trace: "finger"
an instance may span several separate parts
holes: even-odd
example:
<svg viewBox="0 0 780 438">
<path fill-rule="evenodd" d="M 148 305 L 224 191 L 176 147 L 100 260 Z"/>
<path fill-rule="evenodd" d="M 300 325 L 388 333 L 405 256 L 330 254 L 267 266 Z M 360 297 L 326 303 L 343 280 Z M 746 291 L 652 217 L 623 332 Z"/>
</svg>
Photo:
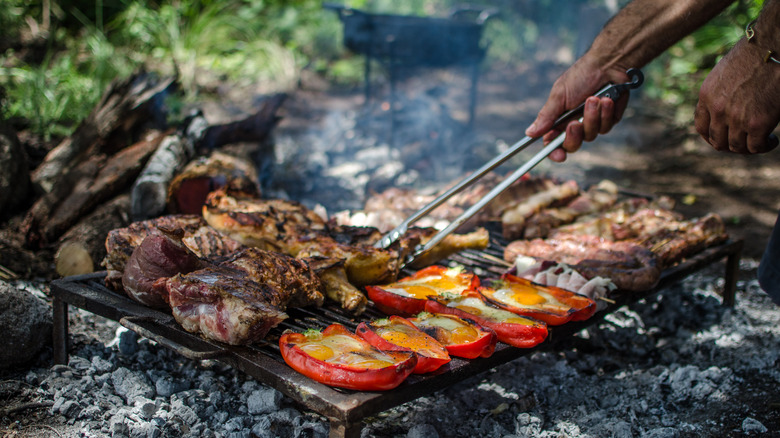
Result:
<svg viewBox="0 0 780 438">
<path fill-rule="evenodd" d="M 719 124 L 712 121 L 709 128 L 708 141 L 716 150 L 721 151 L 729 151 L 728 136 L 728 126 L 724 124 Z"/>
<path fill-rule="evenodd" d="M 549 97 L 537 116 L 535 120 L 526 130 L 525 134 L 530 137 L 539 137 L 551 129 L 557 117 L 564 112 L 564 96 L 559 94 L 554 87 Z"/>
<path fill-rule="evenodd" d="M 558 129 L 553 129 L 546 133 L 543 138 L 543 141 L 545 145 L 549 144 L 552 141 L 559 135 L 562 131 Z"/>
<path fill-rule="evenodd" d="M 699 100 L 695 109 L 694 116 L 695 128 L 702 138 L 709 143 L 709 134 L 710 118 L 709 113 L 705 107 L 701 100 Z"/>
<path fill-rule="evenodd" d="M 604 134 L 608 133 L 612 128 L 616 122 L 614 115 L 615 109 L 615 103 L 611 98 L 606 98 L 601 100 L 601 124 L 599 133 Z"/>
<path fill-rule="evenodd" d="M 571 122 L 566 129 L 566 136 L 562 145 L 563 149 L 570 153 L 573 153 L 579 150 L 583 142 L 584 136 L 584 127 L 582 123 L 578 122 Z"/>
<path fill-rule="evenodd" d="M 567 152 L 560 147 L 555 149 L 550 153 L 549 157 L 552 161 L 557 162 L 563 162 L 566 160 L 567 156 Z"/>
<path fill-rule="evenodd" d="M 599 133 L 601 125 L 601 100 L 597 97 L 589 97 L 586 101 L 583 113 L 584 141 L 593 141 Z"/>
<path fill-rule="evenodd" d="M 735 129 L 731 129 L 728 133 L 728 141 L 729 149 L 733 152 L 742 154 L 746 154 L 750 152 L 747 146 L 747 133 L 743 131 Z"/>
<path fill-rule="evenodd" d="M 755 154 L 768 152 L 774 149 L 778 146 L 778 137 L 771 133 L 768 137 L 763 135 L 754 135 L 748 134 L 746 140 L 746 147 L 749 152 Z"/>
<path fill-rule="evenodd" d="M 615 107 L 613 121 L 613 125 L 620 121 L 627 107 L 629 100 L 629 93 L 625 93 L 624 95 L 620 97 L 617 101 L 614 102 Z"/>
</svg>

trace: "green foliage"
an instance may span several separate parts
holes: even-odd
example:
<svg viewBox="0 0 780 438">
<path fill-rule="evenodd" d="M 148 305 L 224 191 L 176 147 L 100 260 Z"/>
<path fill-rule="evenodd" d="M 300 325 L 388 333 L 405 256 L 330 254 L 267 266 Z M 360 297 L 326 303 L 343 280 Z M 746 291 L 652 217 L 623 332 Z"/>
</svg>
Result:
<svg viewBox="0 0 780 438">
<path fill-rule="evenodd" d="M 7 116 L 31 121 L 33 130 L 46 136 L 67 134 L 90 111 L 110 82 L 140 66 L 163 73 L 178 73 L 184 92 L 177 104 L 195 99 L 215 88 L 217 81 L 228 81 L 235 86 L 263 84 L 265 89 L 288 90 L 296 86 L 302 69 L 315 70 L 336 84 L 359 85 L 363 79 L 363 58 L 347 52 L 342 43 L 342 25 L 335 13 L 323 9 L 321 0 L 115 0 L 52 0 L 50 13 L 44 15 L 43 3 L 5 0 L 0 12 L 0 34 L 6 42 L 18 37 L 30 22 L 43 23 L 51 18 L 51 27 L 44 35 L 50 51 L 42 63 L 9 51 L 0 56 L 0 86 L 5 87 L 8 101 Z M 684 108 L 695 101 L 698 87 L 705 74 L 742 34 L 745 24 L 758 14 L 762 2 L 741 0 L 706 26 L 670 49 L 667 53 L 645 69 L 649 84 L 642 89 L 651 97 Z M 502 14 L 485 25 L 485 40 L 490 42 L 487 65 L 521 63 L 561 45 L 577 52 L 578 7 L 562 8 L 557 0 L 484 0 L 476 4 L 496 8 Z M 337 3 L 375 13 L 443 16 L 464 2 L 455 0 L 336 0 Z M 604 5 L 604 0 L 592 0 L 577 5 Z M 542 35 L 554 34 L 553 41 L 544 41 Z"/>
</svg>

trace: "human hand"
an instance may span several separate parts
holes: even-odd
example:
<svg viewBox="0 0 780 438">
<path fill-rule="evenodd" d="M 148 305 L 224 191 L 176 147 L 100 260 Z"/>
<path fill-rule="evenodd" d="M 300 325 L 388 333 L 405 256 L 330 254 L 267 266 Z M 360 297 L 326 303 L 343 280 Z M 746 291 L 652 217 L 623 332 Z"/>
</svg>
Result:
<svg viewBox="0 0 780 438">
<path fill-rule="evenodd" d="M 716 150 L 745 154 L 765 153 L 778 146 L 777 137 L 770 135 L 780 121 L 780 64 L 762 62 L 762 50 L 743 39 L 713 68 L 701 87 L 695 115 L 695 126 L 698 133 Z"/>
<path fill-rule="evenodd" d="M 607 133 L 621 119 L 628 102 L 628 92 L 615 101 L 607 97 L 598 98 L 592 95 L 609 82 L 618 83 L 627 82 L 626 69 L 619 67 L 604 69 L 586 55 L 578 61 L 558 78 L 554 83 L 547 101 L 532 124 L 526 131 L 526 135 L 530 137 L 544 136 L 545 143 L 549 142 L 564 130 L 566 136 L 561 148 L 554 150 L 549 156 L 551 160 L 558 162 L 564 161 L 568 153 L 576 152 L 584 141 L 593 141 L 598 134 Z M 582 122 L 575 120 L 568 122 L 565 126 L 552 129 L 555 120 L 567 111 L 578 106 L 585 101 L 582 118 Z"/>
</svg>

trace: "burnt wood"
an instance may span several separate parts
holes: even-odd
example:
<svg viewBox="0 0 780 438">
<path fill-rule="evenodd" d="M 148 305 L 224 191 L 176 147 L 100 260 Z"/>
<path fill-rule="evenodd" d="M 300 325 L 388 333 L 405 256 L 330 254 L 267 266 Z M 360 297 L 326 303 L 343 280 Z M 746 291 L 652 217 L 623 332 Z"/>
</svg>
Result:
<svg viewBox="0 0 780 438">
<path fill-rule="evenodd" d="M 650 296 L 703 268 L 726 259 L 725 285 L 723 295 L 723 305 L 733 305 L 736 288 L 736 273 L 743 243 L 739 239 L 711 247 L 665 271 L 656 287 L 643 293 L 614 293 L 609 297 L 615 301 L 587 320 L 549 328 L 548 338 L 535 348 L 519 349 L 499 342 L 492 357 L 469 360 L 457 358 L 435 372 L 423 375 L 412 375 L 396 389 L 383 392 L 363 392 L 332 388 L 314 381 L 294 371 L 282 360 L 277 341 L 284 330 L 302 331 L 309 328 L 323 328 L 337 321 L 353 331 L 359 322 L 385 316 L 370 303 L 365 313 L 358 319 L 346 313 L 337 304 L 329 302 L 321 308 L 307 309 L 288 309 L 289 318 L 273 329 L 264 341 L 248 346 L 232 346 L 210 341 L 183 330 L 168 313 L 148 308 L 103 285 L 104 272 L 61 279 L 53 282 L 51 288 L 55 320 L 54 335 L 54 356 L 57 363 L 67 363 L 67 308 L 69 304 L 113 320 L 193 360 L 214 359 L 235 367 L 261 382 L 278 390 L 304 407 L 330 418 L 330 437 L 358 437 L 365 418 L 399 405 L 433 393 L 519 357 L 539 351 L 566 348 L 575 333 L 598 322 L 620 307 Z M 494 262 L 504 252 L 499 243 L 493 242 L 485 252 L 466 251 L 448 260 L 450 265 L 461 265 L 485 278 L 498 276 L 506 270 L 505 266 Z"/>
</svg>

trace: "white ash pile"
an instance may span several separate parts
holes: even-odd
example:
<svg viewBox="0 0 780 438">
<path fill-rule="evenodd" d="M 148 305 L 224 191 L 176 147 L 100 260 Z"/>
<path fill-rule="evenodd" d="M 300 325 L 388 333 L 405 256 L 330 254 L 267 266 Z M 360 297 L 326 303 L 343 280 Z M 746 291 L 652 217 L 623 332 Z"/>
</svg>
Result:
<svg viewBox="0 0 780 438">
<path fill-rule="evenodd" d="M 736 308 L 723 308 L 715 292 L 722 284 L 722 268 L 716 265 L 647 300 L 618 310 L 596 325 L 552 350 L 521 358 L 443 390 L 368 418 L 362 437 L 452 437 L 644 437 L 773 436 L 780 428 L 776 389 L 780 381 L 780 310 L 760 291 L 755 280 L 739 282 Z M 6 410 L 1 425 L 12 436 L 50 436 L 52 427 L 58 436 L 203 437 L 327 437 L 329 422 L 242 373 L 214 361 L 192 362 L 120 327 L 114 340 L 98 340 L 95 333 L 117 330 L 118 324 L 79 310 L 71 310 L 71 332 L 76 341 L 67 366 L 34 368 L 4 382 L 14 382 L 36 401 L 45 425 L 14 426 Z M 754 271 L 756 262 L 744 262 L 742 276 L 749 279 Z"/>
</svg>

